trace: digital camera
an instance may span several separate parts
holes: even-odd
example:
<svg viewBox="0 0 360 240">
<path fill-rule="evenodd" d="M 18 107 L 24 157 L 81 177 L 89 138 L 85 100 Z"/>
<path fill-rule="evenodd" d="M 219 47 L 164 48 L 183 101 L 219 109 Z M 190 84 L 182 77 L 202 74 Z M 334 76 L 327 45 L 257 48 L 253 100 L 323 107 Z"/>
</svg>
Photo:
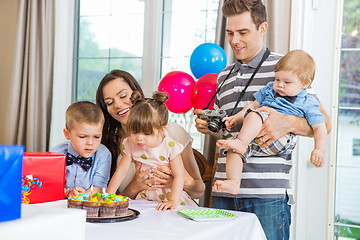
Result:
<svg viewBox="0 0 360 240">
<path fill-rule="evenodd" d="M 226 123 L 221 120 L 228 115 L 226 113 L 224 110 L 204 110 L 203 114 L 200 115 L 200 119 L 206 120 L 208 123 L 208 128 L 210 132 L 214 133 L 218 133 L 221 129 L 225 129 L 226 128 L 225 124 Z"/>
</svg>

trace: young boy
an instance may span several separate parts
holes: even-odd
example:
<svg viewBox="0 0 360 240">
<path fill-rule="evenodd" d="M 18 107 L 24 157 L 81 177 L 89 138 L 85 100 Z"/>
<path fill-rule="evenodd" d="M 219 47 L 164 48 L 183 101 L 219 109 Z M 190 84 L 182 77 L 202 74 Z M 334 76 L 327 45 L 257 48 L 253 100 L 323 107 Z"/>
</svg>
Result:
<svg viewBox="0 0 360 240">
<path fill-rule="evenodd" d="M 317 167 L 323 166 L 327 140 L 327 133 L 324 116 L 320 112 L 319 102 L 312 96 L 307 94 L 306 88 L 310 86 L 314 78 L 315 72 L 315 63 L 311 56 L 301 50 L 295 50 L 290 52 L 278 61 L 275 67 L 275 81 L 271 82 L 254 94 L 256 100 L 246 106 L 238 113 L 233 116 L 223 118 L 228 129 L 240 123 L 243 123 L 239 135 L 234 139 L 218 140 L 217 146 L 230 149 L 231 153 L 227 155 L 226 168 L 227 180 L 222 181 L 218 180 L 214 183 L 214 188 L 218 191 L 227 192 L 233 194 L 239 194 L 241 177 L 243 164 L 249 156 L 259 156 L 272 155 L 287 151 L 292 151 L 296 143 L 295 135 L 291 133 L 276 141 L 267 148 L 260 148 L 261 143 L 256 143 L 253 139 L 261 132 L 262 125 L 268 116 L 267 112 L 257 110 L 253 110 L 263 106 L 272 108 L 284 114 L 305 117 L 313 129 L 314 135 L 315 146 L 310 159 L 313 164 Z"/>
<path fill-rule="evenodd" d="M 111 153 L 105 146 L 101 144 L 102 132 L 104 121 L 104 117 L 100 108 L 96 105 L 87 101 L 82 101 L 71 104 L 66 111 L 66 128 L 63 129 L 64 135 L 67 140 L 70 140 L 51 149 L 52 152 L 58 152 L 67 155 L 65 174 L 65 198 L 82 193 L 91 191 L 94 192 L 101 192 L 103 188 L 106 188 L 110 175 L 111 157 Z"/>
</svg>

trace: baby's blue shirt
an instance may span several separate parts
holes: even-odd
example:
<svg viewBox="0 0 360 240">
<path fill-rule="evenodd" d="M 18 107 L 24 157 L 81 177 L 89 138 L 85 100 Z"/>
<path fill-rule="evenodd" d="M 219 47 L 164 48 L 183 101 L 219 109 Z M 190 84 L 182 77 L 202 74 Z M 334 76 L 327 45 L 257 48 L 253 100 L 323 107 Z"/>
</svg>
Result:
<svg viewBox="0 0 360 240">
<path fill-rule="evenodd" d="M 66 167 L 65 172 L 65 188 L 69 188 L 71 189 L 75 187 L 81 187 L 87 190 L 93 185 L 100 188 L 100 189 L 104 188 L 106 189 L 108 181 L 110 176 L 111 158 L 111 152 L 103 145 L 101 143 L 98 149 L 92 156 L 93 161 L 92 165 L 88 171 L 85 171 L 80 165 L 75 163 Z M 69 153 L 77 157 L 79 155 L 73 148 L 70 141 L 64 143 L 54 147 L 49 151 L 65 154 Z"/>
<path fill-rule="evenodd" d="M 275 98 L 276 93 L 273 89 L 273 82 L 269 82 L 267 85 L 254 94 L 254 96 L 259 103 L 260 107 L 264 106 L 272 108 L 276 110 L 281 113 L 288 115 L 293 115 L 306 118 L 309 125 L 313 125 L 319 123 L 324 123 L 325 121 L 324 117 L 320 111 L 320 106 L 318 100 L 314 97 L 308 94 L 307 93 L 306 89 L 297 95 L 297 98 L 293 104 L 284 98 L 280 97 Z"/>
</svg>

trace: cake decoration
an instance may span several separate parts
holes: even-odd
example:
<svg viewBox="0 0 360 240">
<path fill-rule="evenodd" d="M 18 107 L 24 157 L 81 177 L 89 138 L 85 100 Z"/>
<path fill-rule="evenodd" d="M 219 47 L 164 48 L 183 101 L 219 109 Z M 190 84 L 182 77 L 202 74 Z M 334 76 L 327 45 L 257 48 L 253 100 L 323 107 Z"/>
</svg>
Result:
<svg viewBox="0 0 360 240">
<path fill-rule="evenodd" d="M 68 198 L 68 208 L 74 208 L 85 209 L 87 212 L 87 217 L 103 217 L 107 218 L 123 216 L 127 212 L 129 204 L 129 197 L 114 194 L 102 193 L 88 193 L 90 192 L 73 196 Z"/>
</svg>

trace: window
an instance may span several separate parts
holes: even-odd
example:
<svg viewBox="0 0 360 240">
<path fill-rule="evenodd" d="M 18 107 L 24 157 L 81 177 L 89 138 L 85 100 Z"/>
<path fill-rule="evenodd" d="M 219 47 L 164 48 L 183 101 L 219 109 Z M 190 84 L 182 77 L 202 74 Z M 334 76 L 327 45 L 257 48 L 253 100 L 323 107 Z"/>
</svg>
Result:
<svg viewBox="0 0 360 240">
<path fill-rule="evenodd" d="M 342 35 L 339 84 L 339 95 L 337 153 L 336 186 L 335 213 L 335 233 L 336 239 L 343 237 L 347 239 L 356 239 L 360 238 L 360 194 L 360 163 L 359 159 L 360 151 L 360 139 L 359 139 L 360 125 L 360 65 L 358 64 L 360 60 L 360 38 L 359 34 L 360 28 L 360 2 L 357 0 L 344 0 L 343 16 Z"/>
<path fill-rule="evenodd" d="M 78 20 L 78 39 L 76 86 L 76 100 L 94 100 L 98 84 L 104 75 L 115 68 L 125 70 L 129 72 L 137 79 L 141 82 L 141 71 L 143 52 L 144 10 L 145 5 L 143 0 L 104 0 L 100 1 L 94 0 L 80 0 Z"/>
<path fill-rule="evenodd" d="M 353 140 L 353 148 L 352 155 L 355 156 L 360 156 L 360 139 L 358 138 L 354 139 Z"/>
<path fill-rule="evenodd" d="M 157 85 L 161 78 L 171 71 L 183 71 L 193 76 L 190 69 L 190 56 L 194 49 L 199 45 L 206 42 L 215 42 L 215 32 L 219 0 L 165 0 L 161 1 L 145 0 L 78 0 L 78 15 L 77 20 L 78 24 L 75 87 L 75 99 L 94 101 L 97 87 L 103 76 L 113 69 L 120 69 L 130 72 L 138 81 L 147 95 L 157 89 Z M 194 137 L 193 147 L 202 150 L 202 135 L 195 130 L 191 109 L 187 114 L 178 114 L 170 113 L 170 120 L 179 123 Z M 151 37 L 151 32 L 156 34 L 159 29 L 158 36 Z M 144 62 L 152 68 L 159 68 L 156 70 L 144 66 Z"/>
</svg>

